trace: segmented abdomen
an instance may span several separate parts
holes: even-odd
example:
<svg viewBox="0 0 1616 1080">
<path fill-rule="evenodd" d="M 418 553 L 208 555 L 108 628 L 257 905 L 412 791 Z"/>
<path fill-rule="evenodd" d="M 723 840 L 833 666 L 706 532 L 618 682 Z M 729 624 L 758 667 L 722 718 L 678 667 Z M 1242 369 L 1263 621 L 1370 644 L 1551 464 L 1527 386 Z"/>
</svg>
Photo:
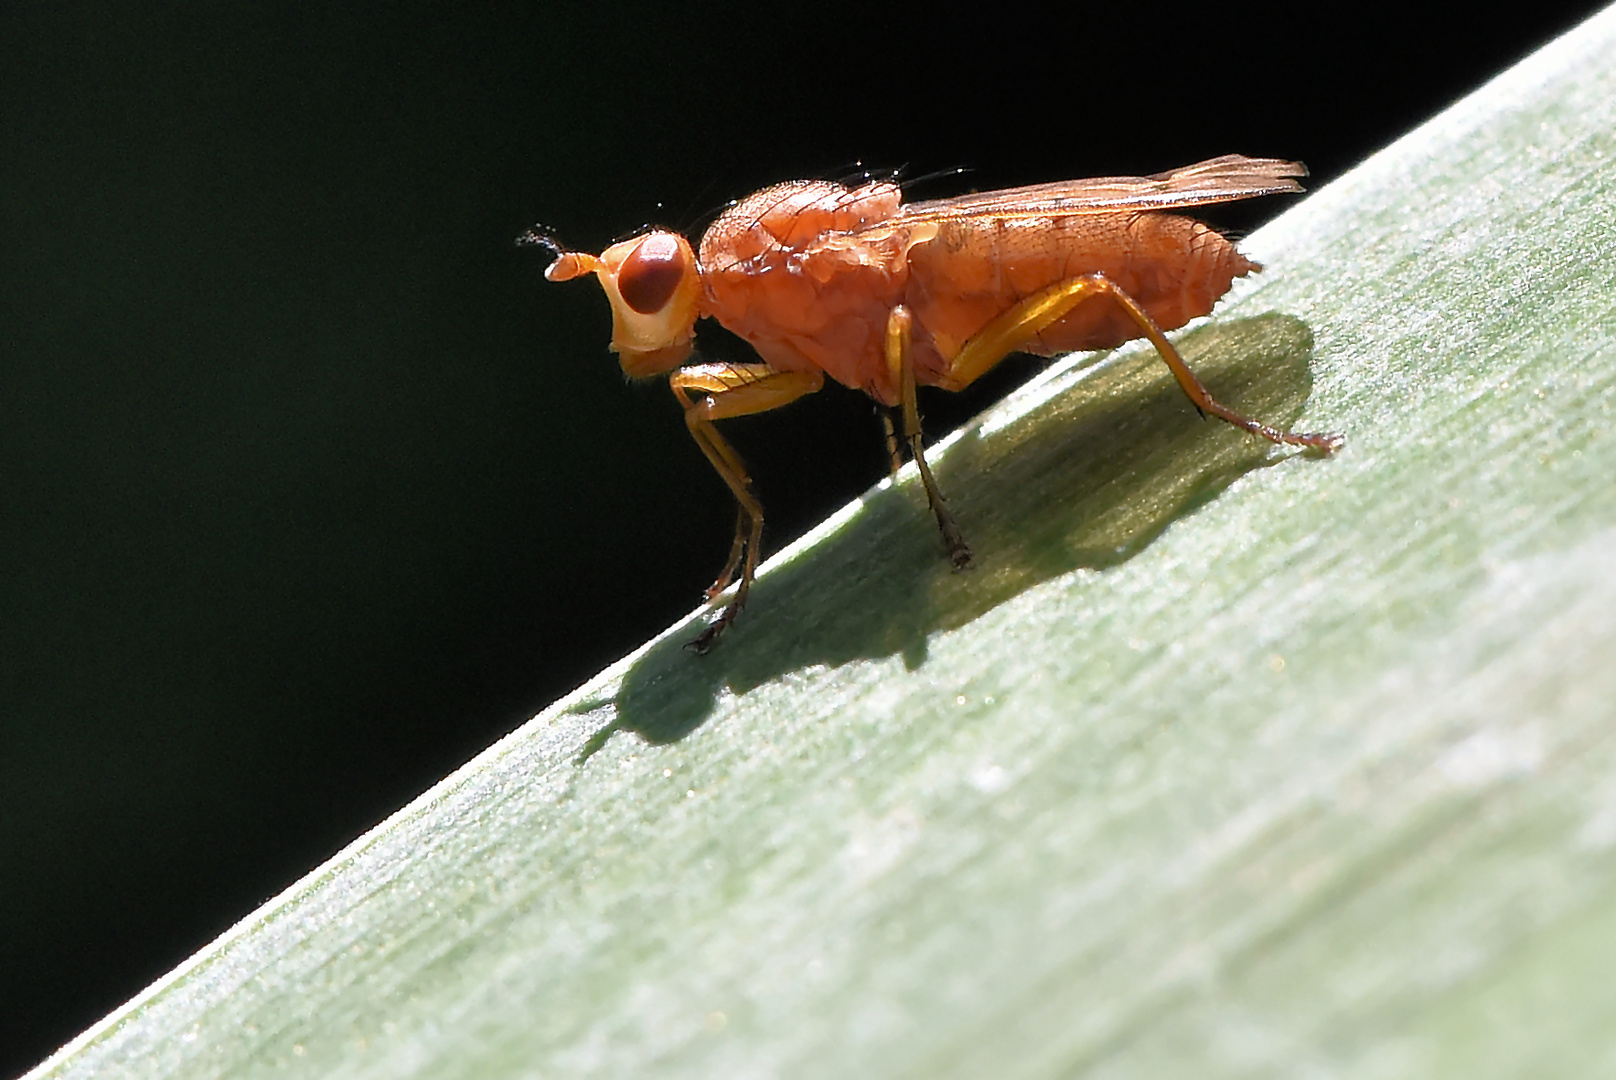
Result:
<svg viewBox="0 0 1616 1080">
<path fill-rule="evenodd" d="M 944 364 L 984 325 L 1025 298 L 1061 280 L 1101 273 L 1134 298 L 1164 330 L 1170 330 L 1209 312 L 1235 278 L 1261 268 L 1213 228 L 1185 216 L 1159 213 L 1082 214 L 1055 218 L 984 218 L 945 222 L 935 239 L 911 248 L 905 300 Z M 1085 302 L 1020 350 L 1041 355 L 1077 350 L 1111 348 L 1142 334 L 1116 303 L 1102 297 Z M 920 363 L 921 379 L 937 364 Z"/>
</svg>

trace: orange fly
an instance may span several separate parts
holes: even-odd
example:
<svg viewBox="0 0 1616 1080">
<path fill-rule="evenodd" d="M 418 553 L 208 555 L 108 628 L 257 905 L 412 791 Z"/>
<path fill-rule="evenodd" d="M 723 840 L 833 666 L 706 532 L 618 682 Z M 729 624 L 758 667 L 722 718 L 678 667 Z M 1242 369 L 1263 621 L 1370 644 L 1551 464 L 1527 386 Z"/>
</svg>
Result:
<svg viewBox="0 0 1616 1080">
<path fill-rule="evenodd" d="M 554 282 L 594 273 L 612 305 L 614 352 L 631 378 L 668 377 L 694 439 L 740 504 L 730 556 L 706 596 L 713 602 L 740 576 L 732 599 L 691 646 L 704 653 L 743 609 L 758 561 L 764 515 L 742 460 L 714 425 L 717 420 L 771 410 L 820 389 L 827 376 L 902 412 L 903 433 L 955 568 L 968 568 L 972 557 L 924 459 L 916 385 L 962 390 L 1014 351 L 1043 355 L 1114 347 L 1132 338 L 1148 338 L 1196 408 L 1275 443 L 1334 451 L 1341 436 L 1280 431 L 1214 401 L 1163 333 L 1209 312 L 1235 278 L 1261 269 L 1214 228 L 1172 210 L 1300 190 L 1301 163 L 1227 155 L 1154 176 L 1074 180 L 906 204 L 896 182 L 791 181 L 766 188 L 734 204 L 707 229 L 695 251 L 683 235 L 657 228 L 608 248 L 599 256 L 567 250 L 546 235 L 529 235 L 558 254 L 545 276 Z M 762 362 L 683 364 L 692 350 L 695 321 L 712 317 L 752 345 Z"/>
</svg>

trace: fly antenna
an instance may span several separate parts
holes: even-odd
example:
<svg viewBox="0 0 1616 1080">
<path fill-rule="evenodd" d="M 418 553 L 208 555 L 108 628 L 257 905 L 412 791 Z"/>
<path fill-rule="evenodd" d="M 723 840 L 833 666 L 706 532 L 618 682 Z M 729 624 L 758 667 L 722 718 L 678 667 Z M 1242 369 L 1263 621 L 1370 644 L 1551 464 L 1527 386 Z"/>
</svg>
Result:
<svg viewBox="0 0 1616 1080">
<path fill-rule="evenodd" d="M 541 224 L 536 224 L 516 237 L 515 244 L 520 247 L 533 246 L 543 247 L 559 258 L 568 253 L 569 249 L 556 238 L 554 231 Z"/>
<path fill-rule="evenodd" d="M 602 265 L 597 257 L 584 252 L 573 251 L 560 242 L 551 230 L 541 225 L 535 225 L 516 238 L 516 244 L 523 247 L 530 246 L 543 247 L 556 257 L 545 271 L 546 280 L 562 281 L 571 279 L 585 273 L 598 272 Z"/>
</svg>

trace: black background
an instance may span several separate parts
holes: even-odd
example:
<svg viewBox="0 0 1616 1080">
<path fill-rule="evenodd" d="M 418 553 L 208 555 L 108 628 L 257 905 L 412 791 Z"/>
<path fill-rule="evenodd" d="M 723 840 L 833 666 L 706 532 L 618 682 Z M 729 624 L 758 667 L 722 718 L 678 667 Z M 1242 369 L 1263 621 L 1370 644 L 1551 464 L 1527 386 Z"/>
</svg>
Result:
<svg viewBox="0 0 1616 1080">
<path fill-rule="evenodd" d="M 976 6 L 965 15 L 873 4 L 823 5 L 788 16 L 759 5 L 398 4 L 362 13 L 273 4 L 12 3 L 0 9 L 0 897 L 0 1074 L 19 1073 L 487 744 L 691 608 L 726 550 L 733 511 L 662 387 L 625 385 L 609 353 L 607 306 L 593 284 L 546 285 L 543 253 L 511 242 L 535 220 L 591 251 L 648 221 L 693 228 L 722 202 L 779 179 L 905 165 L 912 176 L 963 165 L 972 171 L 923 186 L 924 197 L 1075 176 L 1152 172 L 1230 151 L 1305 159 L 1322 184 L 1593 10 L 1593 3 L 1528 4 L 1501 21 L 1469 5 Z M 770 508 L 771 548 L 785 542 L 882 475 L 883 452 L 868 402 L 844 391 L 732 426 Z M 979 408 L 1003 380 L 962 402 L 927 402 L 934 434 Z M 1242 228 L 1283 207 L 1273 200 L 1214 216 Z M 708 326 L 703 347 L 739 359 L 743 350 Z"/>
</svg>

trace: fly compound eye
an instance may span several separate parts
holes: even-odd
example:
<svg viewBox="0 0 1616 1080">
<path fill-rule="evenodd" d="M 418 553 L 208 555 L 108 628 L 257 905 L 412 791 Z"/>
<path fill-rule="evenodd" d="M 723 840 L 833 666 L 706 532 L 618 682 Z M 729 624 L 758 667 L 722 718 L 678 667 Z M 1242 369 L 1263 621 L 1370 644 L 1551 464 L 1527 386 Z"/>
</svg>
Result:
<svg viewBox="0 0 1616 1080">
<path fill-rule="evenodd" d="M 620 264 L 616 281 L 618 291 L 629 307 L 640 314 L 649 315 L 661 311 L 671 300 L 687 272 L 687 258 L 676 238 L 670 233 L 651 233 Z"/>
</svg>

